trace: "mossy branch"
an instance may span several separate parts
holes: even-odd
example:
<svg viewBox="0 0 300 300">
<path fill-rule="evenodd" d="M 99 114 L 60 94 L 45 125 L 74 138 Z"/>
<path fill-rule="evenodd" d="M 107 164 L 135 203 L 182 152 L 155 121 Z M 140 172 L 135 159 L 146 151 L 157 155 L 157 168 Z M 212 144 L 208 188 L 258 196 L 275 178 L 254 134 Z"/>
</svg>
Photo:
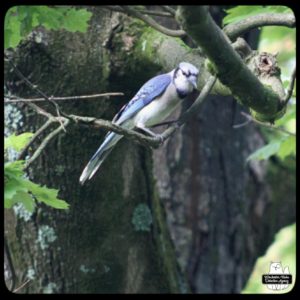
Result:
<svg viewBox="0 0 300 300">
<path fill-rule="evenodd" d="M 208 11 L 208 7 L 202 6 L 179 6 L 177 17 L 185 30 L 203 50 L 213 65 L 217 76 L 221 82 L 231 90 L 233 96 L 239 100 L 244 105 L 255 111 L 258 118 L 265 121 L 274 121 L 280 115 L 279 113 L 283 108 L 282 96 L 275 92 L 272 86 L 266 86 L 254 75 L 233 48 L 229 42 L 228 38 L 216 24 L 211 17 Z"/>
<path fill-rule="evenodd" d="M 246 18 L 238 22 L 230 24 L 224 27 L 223 30 L 226 34 L 231 40 L 235 40 L 236 38 L 253 29 L 264 26 L 284 26 L 292 28 L 296 27 L 296 21 L 295 17 L 293 13 L 264 13 L 260 14 Z"/>
</svg>

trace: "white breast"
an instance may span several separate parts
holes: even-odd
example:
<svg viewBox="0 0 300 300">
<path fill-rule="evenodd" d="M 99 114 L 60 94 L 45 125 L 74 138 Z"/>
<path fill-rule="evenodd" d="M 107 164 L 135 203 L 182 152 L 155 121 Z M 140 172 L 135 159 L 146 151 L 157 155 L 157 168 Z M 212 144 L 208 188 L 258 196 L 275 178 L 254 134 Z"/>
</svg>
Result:
<svg viewBox="0 0 300 300">
<path fill-rule="evenodd" d="M 163 95 L 154 100 L 144 108 L 135 115 L 134 119 L 134 123 L 137 127 L 141 125 L 146 127 L 150 127 L 156 124 L 163 122 L 175 109 L 181 101 L 177 94 L 175 86 L 172 84 L 170 84 L 167 89 L 163 94 Z"/>
</svg>

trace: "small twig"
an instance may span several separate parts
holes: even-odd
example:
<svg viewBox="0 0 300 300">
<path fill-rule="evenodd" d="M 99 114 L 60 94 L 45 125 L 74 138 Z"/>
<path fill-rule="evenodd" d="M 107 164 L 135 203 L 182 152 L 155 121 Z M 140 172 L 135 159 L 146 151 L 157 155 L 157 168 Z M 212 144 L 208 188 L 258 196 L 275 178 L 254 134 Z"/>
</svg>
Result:
<svg viewBox="0 0 300 300">
<path fill-rule="evenodd" d="M 271 124 L 266 123 L 262 122 L 259 121 L 255 119 L 250 115 L 244 112 L 241 112 L 241 116 L 242 115 L 250 122 L 248 123 L 253 122 L 261 126 L 274 130 L 279 131 L 292 136 L 296 136 L 297 135 L 289 131 L 284 129 L 284 128 L 277 127 Z"/>
<path fill-rule="evenodd" d="M 28 86 L 39 94 L 48 101 L 54 106 L 58 117 L 62 117 L 60 116 L 64 114 L 60 111 L 58 104 L 50 98 L 42 91 L 35 85 L 28 80 L 28 78 L 23 75 L 23 74 L 11 60 L 6 54 L 5 57 L 16 73 Z M 62 122 L 61 125 L 64 131 L 66 131 Z"/>
<path fill-rule="evenodd" d="M 138 11 L 134 9 L 129 6 L 122 6 L 122 7 L 127 14 L 137 18 L 143 21 L 147 24 L 155 29 L 160 32 L 169 36 L 176 37 L 181 37 L 186 36 L 186 32 L 183 30 L 172 30 L 165 27 L 156 22 L 155 20 L 148 16 L 142 14 Z"/>
<path fill-rule="evenodd" d="M 49 127 L 53 122 L 53 120 L 52 119 L 48 119 L 44 124 L 44 125 L 39 128 L 32 137 L 28 143 L 27 143 L 18 156 L 16 160 L 21 160 L 25 158 L 25 155 L 30 146 L 31 146 L 41 133 Z"/>
<path fill-rule="evenodd" d="M 35 104 L 30 102 L 26 102 L 27 105 L 34 109 L 37 113 L 45 116 L 49 119 L 58 122 L 57 117 L 53 116 L 53 115 L 42 108 Z M 60 118 L 61 120 L 61 117 Z"/>
<path fill-rule="evenodd" d="M 14 290 L 13 289 L 13 293 L 16 293 L 17 292 L 27 285 L 31 280 L 32 279 L 29 279 L 26 281 L 20 286 Z"/>
<path fill-rule="evenodd" d="M 163 17 L 167 17 L 172 18 L 173 16 L 171 12 L 155 11 L 151 11 L 149 10 L 136 8 L 137 11 L 143 14 L 150 15 L 158 16 Z M 116 6 L 104 5 L 101 7 L 108 9 L 112 11 L 120 12 L 124 13 L 124 9 L 123 11 L 122 6 Z"/>
<path fill-rule="evenodd" d="M 115 93 L 106 93 L 90 95 L 75 96 L 61 97 L 51 97 L 52 100 L 56 101 L 75 100 L 89 99 L 96 98 L 104 97 L 119 96 L 124 96 L 124 93 L 117 92 Z M 26 102 L 31 102 L 48 101 L 44 98 L 34 98 L 30 99 L 20 98 L 14 99 L 17 97 L 11 97 L 11 99 L 5 99 L 4 103 Z M 5 97 L 8 98 L 10 97 Z"/>
<path fill-rule="evenodd" d="M 253 120 L 249 118 L 249 120 L 248 118 L 245 122 L 238 124 L 231 126 L 235 129 L 241 128 L 247 125 L 253 121 Z"/>
<path fill-rule="evenodd" d="M 286 106 L 287 105 L 289 101 L 292 96 L 293 91 L 296 77 L 296 67 L 295 67 L 291 76 L 290 82 L 288 88 L 286 96 L 284 100 L 284 106 Z"/>
<path fill-rule="evenodd" d="M 286 26 L 292 28 L 296 26 L 296 21 L 295 17 L 293 13 L 263 13 L 257 15 L 248 17 L 238 22 L 230 24 L 224 27 L 223 30 L 231 40 L 235 40 L 237 37 L 242 35 L 248 31 L 255 28 L 263 26 Z"/>
<path fill-rule="evenodd" d="M 31 158 L 29 159 L 25 165 L 24 170 L 26 170 L 37 158 L 41 153 L 50 141 L 63 130 L 63 128 L 67 127 L 70 121 L 69 120 L 65 120 L 64 124 L 59 126 L 58 128 L 53 131 L 48 135 L 46 137 L 35 151 Z"/>
</svg>

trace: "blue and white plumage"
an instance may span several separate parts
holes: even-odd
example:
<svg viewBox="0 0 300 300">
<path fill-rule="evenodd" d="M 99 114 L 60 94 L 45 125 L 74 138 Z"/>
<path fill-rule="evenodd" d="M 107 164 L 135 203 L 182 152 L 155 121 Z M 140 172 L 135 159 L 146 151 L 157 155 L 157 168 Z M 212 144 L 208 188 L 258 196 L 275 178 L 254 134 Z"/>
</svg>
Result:
<svg viewBox="0 0 300 300">
<path fill-rule="evenodd" d="M 182 100 L 191 93 L 197 87 L 198 69 L 190 63 L 182 62 L 170 72 L 165 74 L 159 75 L 151 79 L 144 84 L 133 98 L 125 105 L 121 109 L 117 114 L 112 121 L 118 125 L 128 129 L 138 128 L 155 137 L 155 134 L 147 128 L 162 122 L 162 121 L 170 115 Z M 115 145 L 123 136 L 113 132 L 108 132 L 104 140 L 83 171 L 79 180 L 82 185 L 86 180 L 91 179 Z"/>
</svg>

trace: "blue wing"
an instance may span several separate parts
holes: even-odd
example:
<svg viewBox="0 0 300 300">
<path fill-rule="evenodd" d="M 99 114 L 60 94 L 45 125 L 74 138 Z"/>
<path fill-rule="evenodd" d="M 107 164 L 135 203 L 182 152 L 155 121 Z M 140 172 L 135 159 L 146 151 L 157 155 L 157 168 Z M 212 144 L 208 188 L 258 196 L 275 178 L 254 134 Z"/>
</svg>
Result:
<svg viewBox="0 0 300 300">
<path fill-rule="evenodd" d="M 135 96 L 131 99 L 129 103 L 123 106 L 122 108 L 112 121 L 116 122 L 119 125 L 134 115 L 153 100 L 162 94 L 166 89 L 171 82 L 172 79 L 170 74 L 166 74 L 158 75 L 147 82 L 142 86 Z"/>
</svg>

